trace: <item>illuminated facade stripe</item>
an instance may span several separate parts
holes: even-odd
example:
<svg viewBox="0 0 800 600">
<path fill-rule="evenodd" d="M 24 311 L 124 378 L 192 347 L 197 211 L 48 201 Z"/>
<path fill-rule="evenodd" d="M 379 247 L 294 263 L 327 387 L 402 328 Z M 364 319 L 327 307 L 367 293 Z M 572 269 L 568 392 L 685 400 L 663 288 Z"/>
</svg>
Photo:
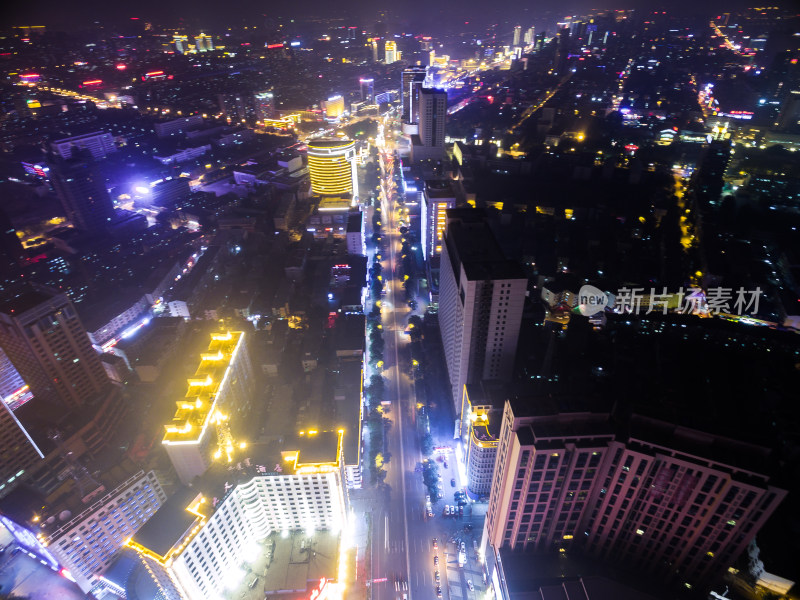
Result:
<svg viewBox="0 0 800 600">
<path fill-rule="evenodd" d="M 308 143 L 308 164 L 313 194 L 322 195 L 344 195 L 348 194 L 357 195 L 357 182 L 355 142 L 351 141 L 346 142 L 326 140 Z"/>
</svg>

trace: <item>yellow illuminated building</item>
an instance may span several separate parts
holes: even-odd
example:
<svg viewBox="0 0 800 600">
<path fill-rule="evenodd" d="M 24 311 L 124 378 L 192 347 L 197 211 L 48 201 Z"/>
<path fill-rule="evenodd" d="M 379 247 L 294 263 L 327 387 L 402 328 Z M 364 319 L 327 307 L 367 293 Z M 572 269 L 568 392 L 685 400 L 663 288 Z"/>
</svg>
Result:
<svg viewBox="0 0 800 600">
<path fill-rule="evenodd" d="M 326 578 L 339 597 L 353 577 L 353 562 L 344 471 L 343 442 L 345 430 L 321 431 L 309 429 L 287 442 L 283 451 L 272 450 L 270 445 L 258 446 L 247 461 L 249 466 L 218 480 L 219 491 L 205 496 L 190 488 L 180 490 L 125 544 L 136 553 L 165 600 L 209 600 L 219 598 L 222 590 L 254 589 L 248 581 L 251 577 L 239 566 L 253 561 L 271 534 L 278 533 L 281 540 L 296 535 L 308 538 L 325 537 L 339 547 L 338 558 L 333 560 Z M 273 593 L 262 583 L 256 593 Z M 209 485 L 205 478 L 200 485 Z"/>
<path fill-rule="evenodd" d="M 392 64 L 398 60 L 397 47 L 396 42 L 390 40 L 385 42 L 385 64 Z"/>
<path fill-rule="evenodd" d="M 200 363 L 193 377 L 187 380 L 187 390 L 183 399 L 176 401 L 176 412 L 171 422 L 164 427 L 166 431 L 162 442 L 181 481 L 187 484 L 207 470 L 212 458 L 211 442 L 216 436 L 215 424 L 232 416 L 236 420 L 245 418 L 252 392 L 252 370 L 245 346 L 245 334 L 240 332 L 213 333 L 206 353 L 201 354 Z M 222 411 L 225 416 L 220 418 Z"/>
<path fill-rule="evenodd" d="M 325 138 L 308 142 L 308 165 L 312 188 L 312 192 L 317 195 L 335 195 L 340 196 L 350 194 L 357 197 L 357 183 L 355 141 Z"/>
</svg>

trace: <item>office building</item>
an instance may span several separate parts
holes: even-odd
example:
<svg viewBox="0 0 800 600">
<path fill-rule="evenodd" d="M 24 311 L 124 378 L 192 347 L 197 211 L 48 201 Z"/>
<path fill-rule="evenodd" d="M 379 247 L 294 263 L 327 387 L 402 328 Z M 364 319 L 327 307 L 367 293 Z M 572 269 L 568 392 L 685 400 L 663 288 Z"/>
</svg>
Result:
<svg viewBox="0 0 800 600">
<path fill-rule="evenodd" d="M 248 417 L 254 382 L 251 363 L 245 340 L 244 332 L 213 333 L 207 352 L 203 353 L 194 377 L 188 380 L 188 389 L 183 399 L 176 401 L 177 409 L 171 423 L 165 426 L 166 432 L 162 442 L 180 480 L 188 485 L 197 477 L 203 475 L 210 465 L 213 457 L 222 458 L 222 454 L 231 452 L 230 447 Z"/>
<path fill-rule="evenodd" d="M 0 497 L 7 495 L 29 475 L 31 471 L 45 456 L 46 450 L 42 448 L 41 442 L 36 441 L 17 413 L 25 403 L 20 401 L 26 397 L 29 401 L 31 397 L 28 387 L 24 386 L 20 391 L 16 401 L 11 401 L 15 396 L 4 398 L 0 405 Z"/>
<path fill-rule="evenodd" d="M 519 24 L 513 28 L 513 34 L 512 47 L 516 47 L 520 46 L 522 28 Z"/>
<path fill-rule="evenodd" d="M 331 119 L 339 119 L 344 112 L 344 98 L 340 95 L 335 95 L 328 98 L 325 104 L 326 118 Z"/>
<path fill-rule="evenodd" d="M 5 516 L 0 515 L 0 547 L 3 551 L 0 566 L 0 581 L 3 598 L 24 598 L 28 600 L 86 600 L 85 596 L 74 582 L 68 570 L 61 566 L 51 552 L 40 542 L 32 531 Z"/>
<path fill-rule="evenodd" d="M 532 26 L 525 31 L 524 38 L 524 45 L 529 46 L 533 45 L 535 41 L 535 28 Z"/>
<path fill-rule="evenodd" d="M 259 92 L 254 94 L 254 98 L 255 116 L 257 121 L 263 121 L 274 118 L 275 114 L 274 109 L 274 93 L 266 91 L 264 92 Z"/>
<path fill-rule="evenodd" d="M 442 244 L 446 222 L 446 210 L 456 208 L 456 195 L 452 183 L 448 180 L 426 180 L 422 194 L 421 221 L 421 237 L 423 257 L 426 259 L 441 254 Z"/>
<path fill-rule="evenodd" d="M 425 79 L 426 73 L 426 68 L 417 65 L 405 68 L 401 75 L 401 88 L 402 120 L 406 123 L 413 123 L 417 122 L 417 113 L 412 110 L 412 99 L 417 98 L 421 86 Z M 416 95 L 412 94 L 412 84 L 416 84 L 413 89 Z"/>
<path fill-rule="evenodd" d="M 376 104 L 375 103 L 374 82 L 374 78 L 361 78 L 360 81 L 361 99 L 365 104 L 370 105 Z"/>
<path fill-rule="evenodd" d="M 787 493 L 773 486 L 768 474 L 769 450 L 746 443 L 681 427 L 635 414 L 623 422 L 614 423 L 607 413 L 557 413 L 537 412 L 535 399 L 509 400 L 505 406 L 482 547 L 488 555 L 502 548 L 546 553 L 576 550 L 593 557 L 621 563 L 652 576 L 656 580 L 670 580 L 691 586 L 715 582 L 742 553 Z"/>
<path fill-rule="evenodd" d="M 113 203 L 106 187 L 105 180 L 95 167 L 91 159 L 75 158 L 70 160 L 56 159 L 50 163 L 50 180 L 69 221 L 77 228 L 91 234 L 104 233 L 114 218 Z"/>
<path fill-rule="evenodd" d="M 63 159 L 77 158 L 76 150 L 85 150 L 89 152 L 94 160 L 99 160 L 106 157 L 111 153 L 116 152 L 116 147 L 110 133 L 99 131 L 82 135 L 64 138 L 51 142 L 51 150 Z"/>
<path fill-rule="evenodd" d="M 351 195 L 355 198 L 358 193 L 355 142 L 341 139 L 321 138 L 307 142 L 308 165 L 311 184 L 313 194 L 324 196 L 329 195 L 340 196 Z"/>
<path fill-rule="evenodd" d="M 482 381 L 478 383 L 465 385 L 462 397 L 463 426 L 459 436 L 466 452 L 467 487 L 469 492 L 476 497 L 487 497 L 490 493 L 505 400 L 511 396 L 511 385 L 494 381 Z"/>
<path fill-rule="evenodd" d="M 90 591 L 98 578 L 111 563 L 121 547 L 157 511 L 167 498 L 154 472 L 139 471 L 97 499 L 75 516 L 69 516 L 58 507 L 48 515 L 40 515 L 40 531 L 49 550 L 69 571 L 84 592 Z"/>
<path fill-rule="evenodd" d="M 200 35 L 195 36 L 196 51 L 199 52 L 213 51 L 214 47 L 213 38 L 203 33 L 198 34 Z"/>
<path fill-rule="evenodd" d="M 452 399 L 458 418 L 463 419 L 461 402 L 464 385 L 485 380 L 509 380 L 512 374 L 528 280 L 519 264 L 505 259 L 484 218 L 484 212 L 473 209 L 453 209 L 447 211 L 446 229 L 441 259 L 439 307 L 439 324 L 451 388 Z"/>
<path fill-rule="evenodd" d="M 0 349 L 0 400 L 13 409 L 33 398 L 29 387 L 22 378 L 1 347 Z"/>
<path fill-rule="evenodd" d="M 176 51 L 181 54 L 184 54 L 188 48 L 188 39 L 189 39 L 187 35 L 180 35 L 176 33 L 173 37 L 173 42 L 175 46 Z"/>
<path fill-rule="evenodd" d="M 347 253 L 351 255 L 366 255 L 366 250 L 364 232 L 364 214 L 360 211 L 349 212 L 347 219 L 346 234 L 346 241 Z"/>
<path fill-rule="evenodd" d="M 194 115 L 155 123 L 154 127 L 157 137 L 162 138 L 173 136 L 183 136 L 189 131 L 196 129 L 202 128 L 204 122 L 202 115 Z"/>
<path fill-rule="evenodd" d="M 217 598 L 224 589 L 234 597 L 254 589 L 257 597 L 281 591 L 308 595 L 309 583 L 324 577 L 334 586 L 341 581 L 346 554 L 347 504 L 342 453 L 342 432 L 322 432 L 310 431 L 284 443 L 284 451 L 260 449 L 245 462 L 254 464 L 224 476 L 223 482 L 207 485 L 208 496 L 191 487 L 179 490 L 126 544 L 135 551 L 165 600 L 203 600 Z M 288 565 L 281 569 L 274 566 L 257 577 L 250 566 L 262 560 L 265 552 L 279 565 Z M 314 571 L 315 565 L 324 565 L 324 572 Z"/>
<path fill-rule="evenodd" d="M 0 345 L 36 398 L 55 402 L 65 407 L 74 408 L 80 407 L 108 389 L 109 382 L 96 351 L 92 347 L 87 333 L 78 316 L 72 303 L 65 294 L 45 287 L 29 287 L 17 296 L 6 301 L 0 308 Z"/>
<path fill-rule="evenodd" d="M 418 135 L 412 136 L 412 158 L 414 162 L 431 159 L 439 160 L 444 157 L 445 130 L 447 103 L 447 94 L 444 90 L 421 87 L 419 91 Z"/>
<path fill-rule="evenodd" d="M 385 42 L 385 61 L 384 61 L 386 65 L 392 64 L 398 60 L 396 42 L 390 40 Z"/>
<path fill-rule="evenodd" d="M 218 100 L 220 109 L 224 117 L 228 123 L 253 123 L 256 119 L 256 113 L 252 97 L 245 93 L 234 93 L 232 94 L 218 94 Z"/>
</svg>

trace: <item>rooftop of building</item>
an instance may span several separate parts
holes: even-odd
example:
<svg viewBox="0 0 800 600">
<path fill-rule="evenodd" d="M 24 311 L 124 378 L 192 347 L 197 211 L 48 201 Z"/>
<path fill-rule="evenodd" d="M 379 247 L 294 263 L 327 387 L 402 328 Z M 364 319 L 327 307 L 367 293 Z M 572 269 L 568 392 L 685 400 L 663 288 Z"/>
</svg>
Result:
<svg viewBox="0 0 800 600">
<path fill-rule="evenodd" d="M 445 179 L 425 179 L 425 190 L 427 198 L 455 198 L 455 191 L 452 181 Z"/>
<path fill-rule="evenodd" d="M 643 586 L 636 576 L 630 576 L 600 562 L 581 557 L 571 553 L 539 554 L 515 551 L 504 548 L 498 551 L 510 600 L 652 600 L 654 597 L 641 592 L 636 588 L 653 589 Z"/>
<path fill-rule="evenodd" d="M 341 148 L 346 148 L 350 146 L 354 146 L 355 141 L 344 138 L 318 138 L 308 142 L 307 145 L 310 148 L 330 149 Z"/>
<path fill-rule="evenodd" d="M 201 354 L 201 359 L 193 378 L 188 380 L 188 388 L 184 399 L 176 401 L 177 409 L 171 423 L 166 426 L 166 433 L 163 440 L 164 444 L 186 443 L 199 440 L 208 427 L 214 416 L 217 398 L 226 380 L 229 368 L 243 341 L 244 332 L 227 332 L 213 333 L 206 353 Z"/>
<path fill-rule="evenodd" d="M 447 226 L 445 238 L 456 279 L 460 277 L 459 263 L 462 266 L 468 280 L 527 279 L 522 267 L 516 262 L 506 259 L 485 220 L 480 218 L 480 214 L 472 214 L 475 209 L 447 209 Z"/>
<path fill-rule="evenodd" d="M 132 542 L 162 557 L 166 556 L 169 552 L 202 517 L 197 514 L 187 510 L 196 500 L 201 493 L 196 487 L 180 487 L 159 509 L 132 537 Z M 201 504 L 208 504 L 207 501 Z"/>
<path fill-rule="evenodd" d="M 347 228 L 346 233 L 360 233 L 362 229 L 363 214 L 359 211 L 352 211 L 348 216 Z"/>
<path fill-rule="evenodd" d="M 0 304 L 0 313 L 14 317 L 18 317 L 28 311 L 36 308 L 51 300 L 57 303 L 64 304 L 64 298 L 58 298 L 64 294 L 55 290 L 51 290 L 42 286 L 24 286 L 13 296 L 9 294 Z"/>
</svg>

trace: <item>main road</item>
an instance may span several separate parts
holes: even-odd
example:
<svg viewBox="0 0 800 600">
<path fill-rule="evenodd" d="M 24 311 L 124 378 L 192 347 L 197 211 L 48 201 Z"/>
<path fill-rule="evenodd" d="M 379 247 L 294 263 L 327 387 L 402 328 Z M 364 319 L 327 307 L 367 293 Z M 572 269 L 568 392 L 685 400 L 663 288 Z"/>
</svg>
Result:
<svg viewBox="0 0 800 600">
<path fill-rule="evenodd" d="M 400 219 L 394 183 L 396 164 L 390 123 L 386 122 L 378 137 L 381 169 L 381 204 L 382 238 L 380 250 L 386 293 L 382 301 L 382 320 L 385 344 L 383 374 L 386 381 L 386 397 L 392 404 L 387 417 L 390 421 L 385 448 L 389 455 L 385 484 L 379 492 L 381 500 L 372 512 L 371 534 L 371 600 L 432 600 L 437 598 L 437 584 L 444 600 L 473 600 L 482 588 L 480 573 L 471 568 L 472 559 L 465 568 L 459 568 L 456 545 L 447 542 L 453 536 L 471 541 L 462 531 L 465 524 L 472 521 L 469 514 L 463 519 L 441 517 L 445 503 L 454 504 L 453 493 L 464 485 L 453 455 L 442 455 L 439 464 L 444 499 L 433 498 L 433 517 L 429 517 L 426 507 L 427 491 L 418 468 L 423 459 L 416 420 L 416 394 L 410 372 L 409 339 L 405 332 L 411 312 L 405 301 L 405 292 L 402 284 Z M 473 582 L 474 591 L 468 589 L 467 580 Z M 434 549 L 434 537 L 438 547 Z"/>
</svg>

